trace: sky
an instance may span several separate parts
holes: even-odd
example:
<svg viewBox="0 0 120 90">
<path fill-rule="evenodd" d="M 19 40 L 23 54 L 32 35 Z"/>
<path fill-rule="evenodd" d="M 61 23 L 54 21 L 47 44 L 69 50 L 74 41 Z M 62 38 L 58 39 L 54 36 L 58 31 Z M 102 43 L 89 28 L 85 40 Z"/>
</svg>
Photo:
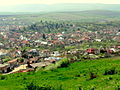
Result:
<svg viewBox="0 0 120 90">
<path fill-rule="evenodd" d="M 120 4 L 120 0 L 0 0 L 0 6 L 9 6 L 13 5 L 26 4 L 55 4 L 58 3 L 56 4 L 61 3 L 98 3 L 111 4 Z"/>
</svg>

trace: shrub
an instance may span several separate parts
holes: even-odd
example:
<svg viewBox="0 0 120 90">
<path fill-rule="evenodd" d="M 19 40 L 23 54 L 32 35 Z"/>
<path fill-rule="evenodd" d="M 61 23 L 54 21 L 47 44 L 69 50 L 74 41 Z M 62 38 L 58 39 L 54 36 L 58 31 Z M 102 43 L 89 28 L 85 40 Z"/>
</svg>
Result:
<svg viewBox="0 0 120 90">
<path fill-rule="evenodd" d="M 58 68 L 53 64 L 52 64 L 48 66 L 44 69 L 47 70 L 53 70 Z"/>
<path fill-rule="evenodd" d="M 67 67 L 69 64 L 69 60 L 65 58 L 65 59 L 60 60 L 57 64 L 56 62 L 56 65 L 58 68 L 63 67 Z"/>
<path fill-rule="evenodd" d="M 96 78 L 98 76 L 92 72 L 90 72 L 90 80 Z"/>
<path fill-rule="evenodd" d="M 6 77 L 2 75 L 0 78 L 0 80 L 2 80 L 6 79 Z"/>
<path fill-rule="evenodd" d="M 31 90 L 53 90 L 51 87 L 47 86 L 40 86 L 36 85 L 32 82 L 26 86 L 26 89 Z"/>
<path fill-rule="evenodd" d="M 105 75 L 112 75 L 116 74 L 115 68 L 114 67 L 108 70 L 105 70 L 104 76 Z"/>
<path fill-rule="evenodd" d="M 58 68 L 65 67 L 67 67 L 69 65 L 69 61 L 66 57 L 65 59 L 63 59 L 59 61 L 54 64 L 52 64 L 46 67 L 45 70 L 54 70 Z"/>
<path fill-rule="evenodd" d="M 24 60 L 23 58 L 19 58 L 19 60 L 21 63 L 25 61 Z"/>
</svg>

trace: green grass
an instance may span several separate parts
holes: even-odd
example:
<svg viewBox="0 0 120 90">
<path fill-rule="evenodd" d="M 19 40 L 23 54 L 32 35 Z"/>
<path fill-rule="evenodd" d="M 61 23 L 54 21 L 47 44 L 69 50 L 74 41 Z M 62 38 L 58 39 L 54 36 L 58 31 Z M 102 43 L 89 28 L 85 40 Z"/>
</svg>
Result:
<svg viewBox="0 0 120 90">
<path fill-rule="evenodd" d="M 82 90 L 80 89 L 87 90 L 119 90 L 120 84 L 120 58 L 113 58 L 111 59 L 109 58 L 107 59 L 89 60 L 85 61 L 77 62 L 71 64 L 67 67 L 55 69 L 50 71 L 42 71 L 34 72 L 22 73 L 0 76 L 0 89 L 3 90 L 28 90 L 26 89 L 33 90 Z"/>
</svg>

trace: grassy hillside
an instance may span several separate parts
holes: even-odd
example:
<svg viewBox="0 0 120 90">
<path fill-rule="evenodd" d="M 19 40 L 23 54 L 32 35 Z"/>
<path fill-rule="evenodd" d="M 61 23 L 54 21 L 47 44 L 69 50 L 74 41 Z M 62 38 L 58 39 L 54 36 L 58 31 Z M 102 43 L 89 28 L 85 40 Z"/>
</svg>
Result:
<svg viewBox="0 0 120 90">
<path fill-rule="evenodd" d="M 33 90 L 95 90 L 119 90 L 120 88 L 120 57 L 115 57 L 117 58 L 113 58 L 94 60 L 91 61 L 89 60 L 78 62 L 73 63 L 68 66 L 68 67 L 56 69 L 51 71 L 42 71 L 26 73 L 11 74 L 11 75 L 0 76 L 0 89 L 3 90 L 28 90 L 26 89 Z"/>
</svg>

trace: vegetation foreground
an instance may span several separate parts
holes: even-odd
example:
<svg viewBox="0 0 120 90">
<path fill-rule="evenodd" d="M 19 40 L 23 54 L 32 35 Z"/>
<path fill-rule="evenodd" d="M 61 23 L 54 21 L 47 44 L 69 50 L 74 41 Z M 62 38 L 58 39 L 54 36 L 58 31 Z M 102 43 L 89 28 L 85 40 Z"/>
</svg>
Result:
<svg viewBox="0 0 120 90">
<path fill-rule="evenodd" d="M 120 57 L 116 58 L 110 58 L 94 60 L 87 60 L 79 62 L 72 63 L 61 68 L 56 69 L 44 70 L 35 72 L 19 73 L 7 75 L 1 75 L 0 78 L 0 89 L 3 90 L 119 90 L 120 88 Z"/>
</svg>

